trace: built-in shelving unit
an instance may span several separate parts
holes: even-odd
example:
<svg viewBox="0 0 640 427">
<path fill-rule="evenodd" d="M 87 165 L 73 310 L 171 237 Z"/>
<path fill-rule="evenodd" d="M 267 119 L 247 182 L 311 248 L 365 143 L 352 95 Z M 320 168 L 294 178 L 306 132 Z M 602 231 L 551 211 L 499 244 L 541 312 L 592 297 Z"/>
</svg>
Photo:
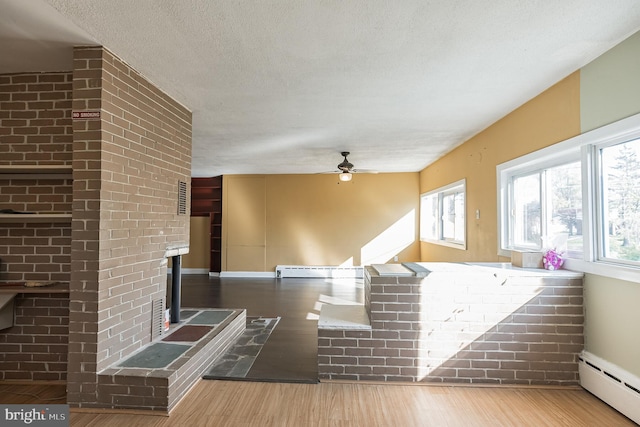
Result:
<svg viewBox="0 0 640 427">
<path fill-rule="evenodd" d="M 38 179 L 50 179 L 63 180 L 72 178 L 72 166 L 68 165 L 0 165 L 0 179 L 27 179 L 31 180 Z M 71 222 L 72 217 L 71 213 L 61 213 L 46 212 L 42 213 L 0 213 L 0 223 L 62 223 Z"/>
<path fill-rule="evenodd" d="M 0 223 L 64 223 L 71 222 L 72 217 L 72 213 L 54 213 L 14 214 L 4 214 L 0 213 Z"/>
<path fill-rule="evenodd" d="M 27 179 L 64 179 L 72 177 L 72 167 L 69 165 L 4 165 L 0 167 L 0 178 L 5 179 L 18 179 L 22 178 Z"/>
<path fill-rule="evenodd" d="M 210 264 L 209 268 L 210 272 L 220 273 L 221 269 L 222 233 L 222 176 L 207 178 L 192 178 L 191 185 L 191 216 L 208 216 L 210 219 Z"/>
<path fill-rule="evenodd" d="M 36 286 L 30 287 L 20 284 L 16 284 L 0 283 L 0 294 L 14 294 L 27 293 L 31 294 L 36 293 L 69 293 L 69 283 L 65 282 L 60 282 L 45 286 Z"/>
<path fill-rule="evenodd" d="M 222 213 L 220 212 L 210 213 L 211 229 L 211 238 L 210 267 L 210 271 L 219 273 L 221 271 L 222 245 Z"/>
<path fill-rule="evenodd" d="M 15 312 L 14 298 L 19 294 L 30 293 L 39 293 L 43 294 L 47 293 L 69 293 L 69 283 L 56 283 L 51 285 L 43 286 L 29 287 L 18 284 L 8 284 L 2 283 L 0 286 L 0 330 L 6 329 L 12 327 L 14 324 Z"/>
</svg>

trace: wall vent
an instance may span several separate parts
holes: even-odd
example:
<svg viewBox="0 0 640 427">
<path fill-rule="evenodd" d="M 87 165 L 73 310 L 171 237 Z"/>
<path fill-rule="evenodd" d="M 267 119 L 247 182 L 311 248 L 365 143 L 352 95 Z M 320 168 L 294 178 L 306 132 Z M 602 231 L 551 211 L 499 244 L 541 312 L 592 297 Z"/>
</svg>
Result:
<svg viewBox="0 0 640 427">
<path fill-rule="evenodd" d="M 178 215 L 186 215 L 187 211 L 187 183 L 179 180 L 178 185 Z"/>
<path fill-rule="evenodd" d="M 363 279 L 363 267 L 351 267 L 329 266 L 314 266 L 292 265 L 276 265 L 276 278 L 348 278 Z"/>
<path fill-rule="evenodd" d="M 587 352 L 583 352 L 579 358 L 579 368 L 580 382 L 581 386 L 635 422 L 640 424 L 640 378 L 598 357 Z"/>
<path fill-rule="evenodd" d="M 160 298 L 152 301 L 152 313 L 151 330 L 152 334 L 151 339 L 152 341 L 162 336 L 163 332 L 164 316 L 164 307 L 165 305 L 164 298 Z"/>
</svg>

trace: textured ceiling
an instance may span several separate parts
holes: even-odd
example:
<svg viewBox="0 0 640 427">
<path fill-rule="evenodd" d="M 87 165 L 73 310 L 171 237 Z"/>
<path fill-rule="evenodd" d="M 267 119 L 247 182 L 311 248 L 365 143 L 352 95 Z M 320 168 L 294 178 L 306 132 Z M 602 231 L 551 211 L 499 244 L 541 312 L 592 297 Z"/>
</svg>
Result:
<svg viewBox="0 0 640 427">
<path fill-rule="evenodd" d="M 305 0 L 237 1 L 219 0 L 0 0 L 0 73 L 71 68 L 71 45 L 102 44 L 193 111 L 193 176 L 245 173 L 314 173 L 333 170 L 341 160 L 340 151 L 351 151 L 350 161 L 358 168 L 390 172 L 417 171 L 640 29 L 640 1 L 634 0 Z"/>
</svg>

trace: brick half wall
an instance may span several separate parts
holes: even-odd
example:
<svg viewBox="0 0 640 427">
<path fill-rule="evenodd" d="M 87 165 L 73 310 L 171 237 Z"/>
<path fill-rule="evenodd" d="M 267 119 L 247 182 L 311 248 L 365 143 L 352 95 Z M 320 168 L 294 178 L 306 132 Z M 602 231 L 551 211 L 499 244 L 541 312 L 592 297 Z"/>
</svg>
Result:
<svg viewBox="0 0 640 427">
<path fill-rule="evenodd" d="M 584 346 L 582 280 L 580 275 L 562 272 L 560 277 L 542 270 L 529 275 L 503 273 L 497 269 L 479 269 L 469 266 L 451 264 L 447 271 L 435 271 L 425 278 L 409 277 L 381 277 L 369 266 L 365 272 L 365 290 L 371 326 L 371 331 L 324 329 L 318 330 L 318 352 L 319 378 L 324 379 L 540 385 L 578 385 L 578 356 Z"/>
</svg>

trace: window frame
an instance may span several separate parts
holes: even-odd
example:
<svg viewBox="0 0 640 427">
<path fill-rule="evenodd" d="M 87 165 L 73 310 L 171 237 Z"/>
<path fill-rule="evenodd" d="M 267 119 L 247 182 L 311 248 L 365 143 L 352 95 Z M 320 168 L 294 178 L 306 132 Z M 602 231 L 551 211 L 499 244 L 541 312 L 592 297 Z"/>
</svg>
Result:
<svg viewBox="0 0 640 427">
<path fill-rule="evenodd" d="M 466 179 L 463 179 L 424 193 L 420 194 L 420 241 L 458 249 L 462 250 L 466 250 L 467 246 L 467 211 Z M 451 195 L 457 193 L 462 193 L 464 205 L 462 211 L 463 216 L 462 220 L 463 228 L 462 234 L 463 240 L 457 240 L 444 237 L 442 223 L 444 214 L 442 201 L 444 196 Z M 426 230 L 426 217 L 427 213 L 424 208 L 424 199 L 436 195 L 438 196 L 438 216 L 439 220 L 437 229 L 438 239 L 431 238 L 423 234 Z"/>
<path fill-rule="evenodd" d="M 627 142 L 640 138 L 640 113 L 579 135 L 561 142 L 496 166 L 497 184 L 497 207 L 498 255 L 510 258 L 513 247 L 509 247 L 509 203 L 507 198 L 509 194 L 509 182 L 514 175 L 523 175 L 578 160 L 581 162 L 582 176 L 583 246 L 582 258 L 567 258 L 564 265 L 568 269 L 631 281 L 640 282 L 639 275 L 640 263 L 607 259 L 601 256 L 602 237 L 600 233 L 602 222 L 601 200 L 602 196 L 598 182 L 600 177 L 599 166 L 599 150 L 605 147 Z"/>
</svg>

